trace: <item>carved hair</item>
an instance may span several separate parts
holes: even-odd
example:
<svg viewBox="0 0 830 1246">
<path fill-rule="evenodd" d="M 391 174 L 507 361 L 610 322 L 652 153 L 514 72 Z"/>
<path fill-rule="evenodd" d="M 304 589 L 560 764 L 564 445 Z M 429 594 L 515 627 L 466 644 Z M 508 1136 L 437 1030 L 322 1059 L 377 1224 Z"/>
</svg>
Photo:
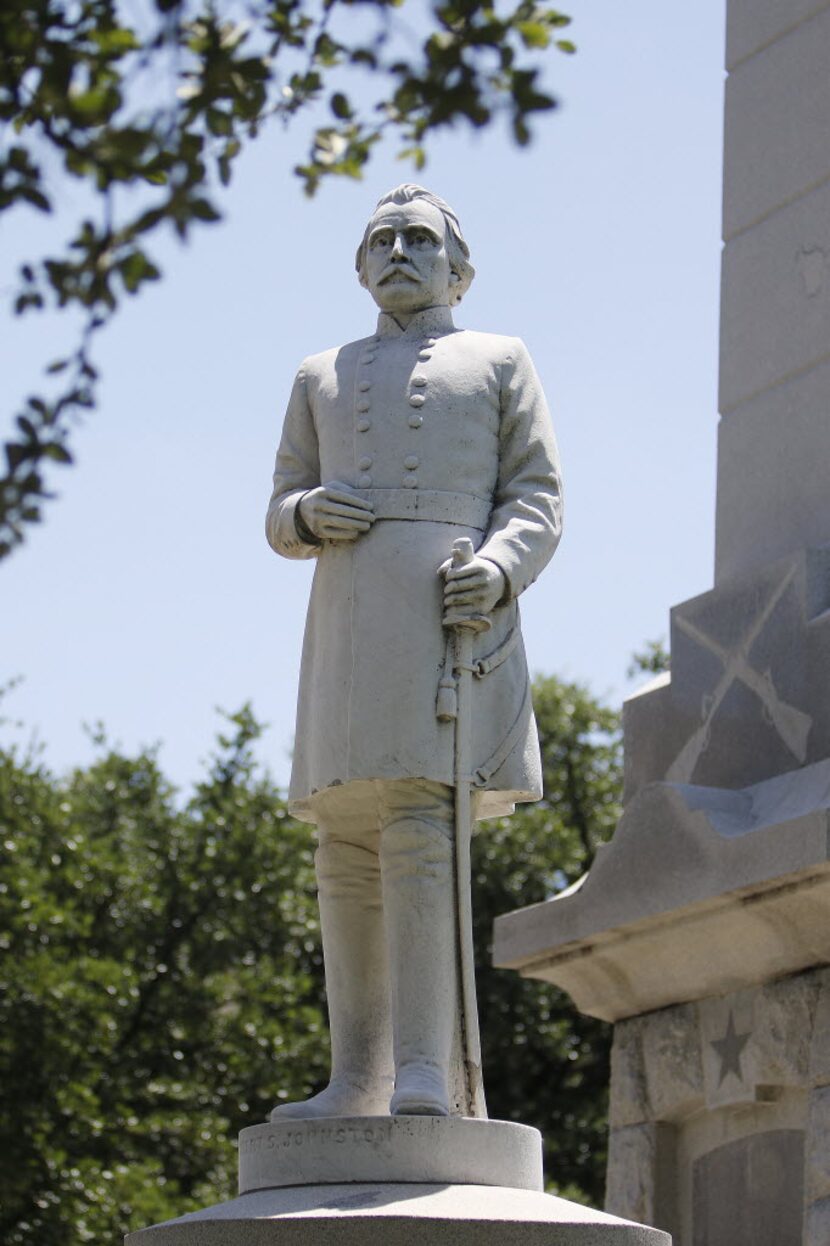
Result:
<svg viewBox="0 0 830 1246">
<path fill-rule="evenodd" d="M 469 260 L 470 251 L 461 231 L 457 216 L 444 200 L 417 184 L 402 184 L 382 197 L 376 205 L 375 212 L 386 204 L 405 204 L 417 199 L 421 199 L 434 206 L 442 213 L 445 223 L 447 253 L 451 271 L 458 279 L 450 286 L 450 305 L 457 305 L 469 288 L 476 271 Z M 365 262 L 369 233 L 374 217 L 373 213 L 357 251 L 355 264 L 361 286 L 368 287 Z"/>
</svg>

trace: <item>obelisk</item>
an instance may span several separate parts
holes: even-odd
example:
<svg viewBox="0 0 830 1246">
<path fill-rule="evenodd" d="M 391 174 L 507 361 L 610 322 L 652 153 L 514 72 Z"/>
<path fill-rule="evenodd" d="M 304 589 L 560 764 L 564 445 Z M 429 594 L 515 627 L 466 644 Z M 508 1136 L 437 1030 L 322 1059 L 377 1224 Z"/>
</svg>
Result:
<svg viewBox="0 0 830 1246">
<path fill-rule="evenodd" d="M 830 1239 L 830 442 L 830 3 L 826 0 L 728 0 L 717 529 L 714 588 L 671 610 L 671 675 L 660 676 L 625 704 L 625 813 L 614 837 L 576 893 L 505 917 L 497 923 L 496 962 L 564 986 L 582 1011 L 615 1022 L 607 1208 L 672 1231 L 676 1246 L 826 1246 Z"/>
</svg>

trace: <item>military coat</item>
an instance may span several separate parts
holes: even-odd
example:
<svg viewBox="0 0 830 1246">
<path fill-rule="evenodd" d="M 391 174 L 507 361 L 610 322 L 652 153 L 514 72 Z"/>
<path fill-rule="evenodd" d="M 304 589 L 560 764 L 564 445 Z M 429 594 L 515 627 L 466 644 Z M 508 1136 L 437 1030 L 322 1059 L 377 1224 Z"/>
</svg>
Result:
<svg viewBox="0 0 830 1246">
<path fill-rule="evenodd" d="M 479 554 L 495 562 L 505 575 L 505 593 L 492 615 L 492 628 L 475 637 L 472 747 L 478 818 L 511 811 L 516 802 L 541 796 L 541 766 L 516 600 L 551 558 L 561 533 L 561 489 L 556 445 L 542 386 L 520 339 L 455 329 L 448 307 L 419 312 L 403 331 L 392 317 L 381 313 L 376 335 L 308 358 L 299 369 L 285 419 L 266 524 L 270 546 L 285 557 L 317 559 L 304 640 L 289 801 L 296 816 L 314 822 L 314 794 L 335 785 L 363 779 L 418 777 L 453 784 L 453 725 L 436 717 L 436 696 L 447 656 L 439 569 L 459 536 L 470 537 Z M 369 531 L 353 542 L 314 542 L 298 521 L 297 504 L 307 490 L 337 480 L 372 501 L 377 518 Z"/>
</svg>

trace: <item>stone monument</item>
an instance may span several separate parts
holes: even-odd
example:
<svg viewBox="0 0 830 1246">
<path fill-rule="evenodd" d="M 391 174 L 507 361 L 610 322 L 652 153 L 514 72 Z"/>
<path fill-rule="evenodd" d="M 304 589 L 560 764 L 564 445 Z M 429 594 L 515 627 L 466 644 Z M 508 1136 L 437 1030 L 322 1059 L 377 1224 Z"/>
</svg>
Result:
<svg viewBox="0 0 830 1246">
<path fill-rule="evenodd" d="M 676 1246 L 827 1246 L 830 1241 L 830 419 L 830 3 L 826 0 L 728 0 L 719 456 L 715 588 L 674 608 L 671 618 L 671 675 L 660 676 L 625 703 L 625 810 L 615 838 L 599 855 L 588 877 L 569 894 L 498 920 L 495 962 L 564 986 L 582 1011 L 614 1022 L 607 1207 L 672 1231 Z"/>
<path fill-rule="evenodd" d="M 664 1233 L 542 1193 L 541 1136 L 526 1125 L 487 1120 L 476 1009 L 470 904 L 469 843 L 474 822 L 541 796 L 541 768 L 516 599 L 549 562 L 561 532 L 561 497 L 555 441 L 542 390 L 526 350 L 519 339 L 456 329 L 451 314 L 475 275 L 458 221 L 446 203 L 419 187 L 406 184 L 379 201 L 357 252 L 357 274 L 381 310 L 375 335 L 308 358 L 299 370 L 286 414 L 266 524 L 269 542 L 282 556 L 317 559 L 303 651 L 290 805 L 297 817 L 317 825 L 316 863 L 332 1046 L 329 1086 L 308 1101 L 277 1104 L 268 1123 L 241 1131 L 240 1198 L 129 1236 L 130 1246 L 259 1246 L 268 1243 L 469 1243 L 476 1246 L 669 1246 Z"/>
</svg>

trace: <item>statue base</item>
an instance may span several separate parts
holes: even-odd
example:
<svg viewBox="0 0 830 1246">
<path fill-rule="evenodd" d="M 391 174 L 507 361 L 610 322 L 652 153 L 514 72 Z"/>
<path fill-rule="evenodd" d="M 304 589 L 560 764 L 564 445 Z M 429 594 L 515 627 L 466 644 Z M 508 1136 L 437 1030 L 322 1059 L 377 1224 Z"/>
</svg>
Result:
<svg viewBox="0 0 830 1246">
<path fill-rule="evenodd" d="M 285 1120 L 246 1128 L 239 1135 L 239 1193 L 244 1194 L 265 1188 L 359 1182 L 378 1183 L 437 1183 L 459 1185 L 492 1185 L 539 1191 L 543 1190 L 542 1141 L 538 1130 L 518 1123 L 461 1117 L 407 1116 L 360 1117 Z"/>
<path fill-rule="evenodd" d="M 621 1246 L 671 1246 L 668 1234 L 542 1192 L 541 1136 L 535 1129 L 514 1123 L 453 1117 L 364 1117 L 284 1121 L 247 1128 L 240 1135 L 240 1197 L 128 1235 L 125 1246 L 425 1246 Z"/>
<path fill-rule="evenodd" d="M 126 1246 L 671 1246 L 669 1235 L 541 1192 L 475 1185 L 350 1183 L 337 1185 L 289 1187 L 251 1192 L 236 1199 L 126 1236 Z"/>
</svg>

